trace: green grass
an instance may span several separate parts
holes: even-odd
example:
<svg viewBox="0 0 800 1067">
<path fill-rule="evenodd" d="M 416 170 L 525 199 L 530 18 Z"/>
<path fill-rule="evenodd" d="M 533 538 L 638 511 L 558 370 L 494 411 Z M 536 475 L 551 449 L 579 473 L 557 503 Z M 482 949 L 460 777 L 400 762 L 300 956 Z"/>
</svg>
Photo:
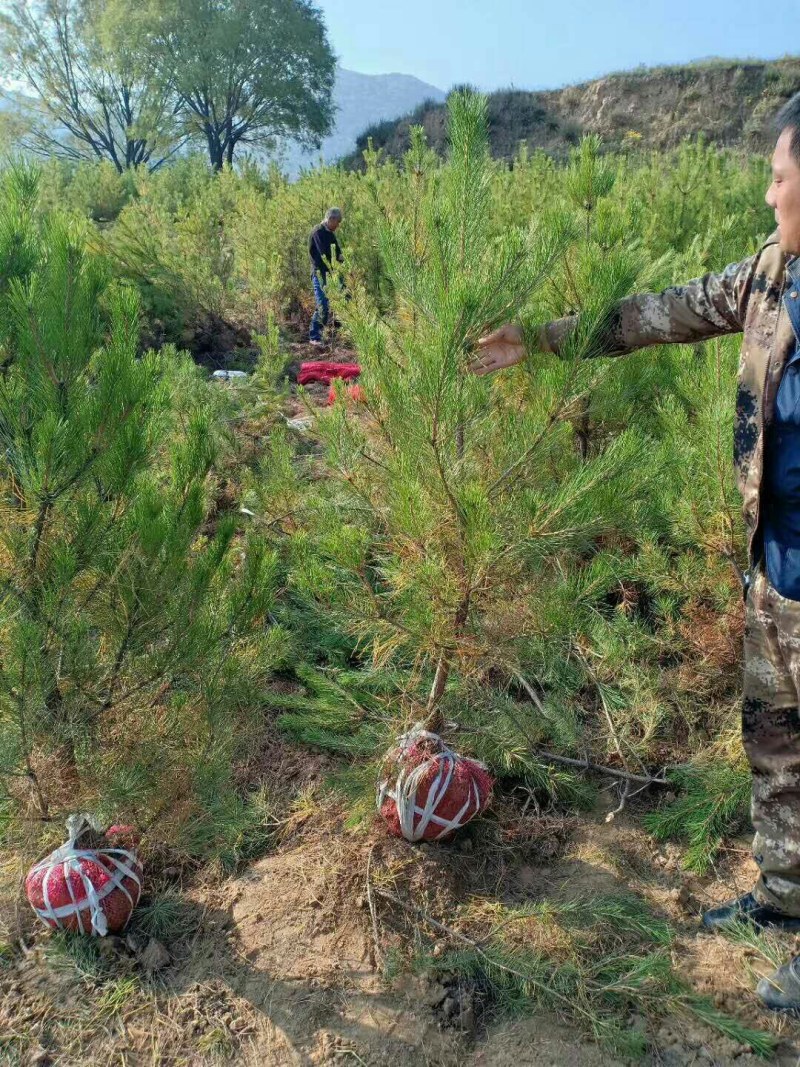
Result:
<svg viewBox="0 0 800 1067">
<path fill-rule="evenodd" d="M 102 954 L 99 939 L 67 931 L 55 931 L 46 944 L 45 955 L 53 969 L 71 971 L 83 979 L 91 982 L 101 980 L 113 973 L 113 966 L 108 958 Z"/>
<path fill-rule="evenodd" d="M 168 890 L 154 896 L 137 907 L 131 922 L 131 930 L 167 943 L 186 937 L 196 929 L 197 920 L 193 910 L 176 891 Z"/>
<path fill-rule="evenodd" d="M 115 1016 L 123 1012 L 142 991 L 137 976 L 128 975 L 109 982 L 98 996 L 95 1003 L 98 1014 L 106 1018 Z"/>
</svg>

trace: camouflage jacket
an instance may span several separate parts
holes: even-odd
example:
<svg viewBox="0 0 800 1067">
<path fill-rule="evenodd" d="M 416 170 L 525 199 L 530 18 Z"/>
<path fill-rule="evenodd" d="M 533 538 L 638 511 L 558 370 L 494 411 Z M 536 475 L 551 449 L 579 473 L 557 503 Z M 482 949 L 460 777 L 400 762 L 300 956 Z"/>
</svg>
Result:
<svg viewBox="0 0 800 1067">
<path fill-rule="evenodd" d="M 711 274 L 657 294 L 641 294 L 624 299 L 616 308 L 600 341 L 602 350 L 609 355 L 623 354 L 649 345 L 698 342 L 721 335 L 744 332 L 739 365 L 734 441 L 734 459 L 743 505 L 751 564 L 759 519 L 765 428 L 770 425 L 777 391 L 786 362 L 794 352 L 798 341 L 786 309 L 789 301 L 800 300 L 800 259 L 788 258 L 779 247 L 777 234 L 773 234 L 756 255 L 730 266 L 719 274 Z M 574 317 L 550 322 L 540 330 L 540 347 L 556 353 L 575 325 Z"/>
</svg>

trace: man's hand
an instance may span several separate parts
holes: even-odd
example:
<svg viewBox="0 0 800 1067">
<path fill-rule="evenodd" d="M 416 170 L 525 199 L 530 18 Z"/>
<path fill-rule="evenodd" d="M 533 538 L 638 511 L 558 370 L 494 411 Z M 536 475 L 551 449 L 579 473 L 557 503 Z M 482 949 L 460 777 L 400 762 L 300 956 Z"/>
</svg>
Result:
<svg viewBox="0 0 800 1067">
<path fill-rule="evenodd" d="M 523 361 L 525 354 L 522 331 L 519 325 L 512 322 L 501 327 L 478 341 L 476 360 L 470 364 L 470 371 L 477 375 L 485 375 L 514 365 Z"/>
</svg>

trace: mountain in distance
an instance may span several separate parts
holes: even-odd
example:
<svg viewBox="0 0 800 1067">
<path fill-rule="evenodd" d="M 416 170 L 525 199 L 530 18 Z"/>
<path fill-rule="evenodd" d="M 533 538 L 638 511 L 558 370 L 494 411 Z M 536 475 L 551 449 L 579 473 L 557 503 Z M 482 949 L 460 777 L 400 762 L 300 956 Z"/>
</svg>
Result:
<svg viewBox="0 0 800 1067">
<path fill-rule="evenodd" d="M 445 92 L 412 76 L 396 73 L 373 75 L 364 74 L 337 67 L 333 98 L 336 110 L 334 131 L 323 141 L 320 150 L 305 151 L 293 142 L 284 143 L 277 156 L 283 170 L 293 177 L 303 168 L 314 166 L 322 159 L 328 164 L 353 152 L 359 135 L 367 127 L 387 121 L 398 119 L 428 102 L 437 104 L 446 100 Z"/>
<path fill-rule="evenodd" d="M 501 90 L 488 95 L 489 139 L 494 157 L 511 161 L 523 144 L 530 152 L 539 149 L 561 158 L 587 133 L 599 134 L 608 148 L 669 150 L 688 138 L 700 136 L 717 145 L 757 152 L 770 152 L 774 144 L 773 119 L 780 106 L 800 88 L 800 57 L 788 56 L 770 61 L 711 58 L 679 66 L 634 69 L 563 88 L 539 91 Z M 347 166 L 363 167 L 361 154 L 369 136 L 387 158 L 399 159 L 409 146 L 411 125 L 423 125 L 430 146 L 443 153 L 446 141 L 446 110 L 442 103 L 418 107 L 396 121 L 377 123 L 360 131 L 354 151 L 344 161 Z"/>
<path fill-rule="evenodd" d="M 773 119 L 780 106 L 800 88 L 800 56 L 768 61 L 711 58 L 679 66 L 631 70 L 556 89 L 533 91 L 501 90 L 488 95 L 489 136 L 493 156 L 511 161 L 523 144 L 530 151 L 541 150 L 562 158 L 584 133 L 598 133 L 608 149 L 665 151 L 687 139 L 701 136 L 716 145 L 768 153 L 774 144 Z M 334 91 L 337 110 L 334 130 L 317 151 L 304 151 L 295 143 L 285 142 L 276 153 L 241 145 L 238 160 L 249 154 L 262 165 L 274 157 L 292 178 L 305 168 L 342 159 L 346 166 L 363 167 L 362 153 L 370 136 L 386 158 L 400 159 L 409 146 L 411 125 L 422 124 L 431 147 L 442 153 L 446 140 L 446 93 L 414 77 L 400 74 L 366 75 L 338 67 Z M 27 108 L 36 104 L 20 92 L 0 91 L 0 153 L 12 146 L 11 136 Z"/>
</svg>

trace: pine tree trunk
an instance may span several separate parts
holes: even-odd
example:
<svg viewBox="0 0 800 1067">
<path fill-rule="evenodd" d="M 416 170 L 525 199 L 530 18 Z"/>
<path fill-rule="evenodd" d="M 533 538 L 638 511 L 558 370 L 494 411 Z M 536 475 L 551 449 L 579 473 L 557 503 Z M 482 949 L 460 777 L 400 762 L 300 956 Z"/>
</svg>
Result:
<svg viewBox="0 0 800 1067">
<path fill-rule="evenodd" d="M 26 769 L 31 788 L 31 792 L 37 813 L 42 820 L 47 820 L 49 817 L 49 804 L 43 792 L 39 778 L 28 760 Z"/>
<path fill-rule="evenodd" d="M 448 651 L 441 654 L 437 666 L 427 705 L 428 716 L 426 722 L 426 728 L 436 733 L 440 732 L 444 724 L 444 720 L 438 706 L 445 691 L 452 667 L 453 655 L 452 651 Z M 471 593 L 467 591 L 454 617 L 454 637 L 457 641 L 462 635 L 469 613 Z"/>
<path fill-rule="evenodd" d="M 61 781 L 77 788 L 80 778 L 73 738 L 67 737 L 57 746 L 56 755 L 61 775 Z M 57 685 L 46 698 L 45 705 L 51 718 L 56 734 L 67 725 L 65 719 L 63 697 Z"/>
</svg>

